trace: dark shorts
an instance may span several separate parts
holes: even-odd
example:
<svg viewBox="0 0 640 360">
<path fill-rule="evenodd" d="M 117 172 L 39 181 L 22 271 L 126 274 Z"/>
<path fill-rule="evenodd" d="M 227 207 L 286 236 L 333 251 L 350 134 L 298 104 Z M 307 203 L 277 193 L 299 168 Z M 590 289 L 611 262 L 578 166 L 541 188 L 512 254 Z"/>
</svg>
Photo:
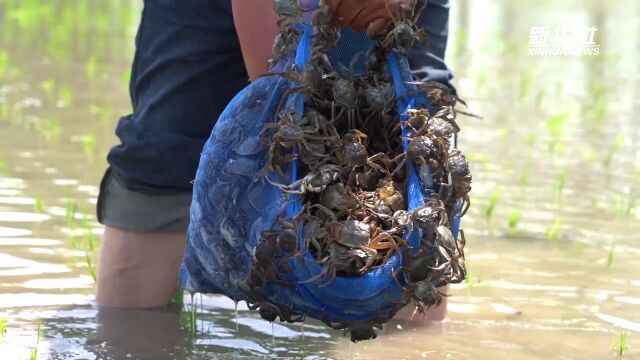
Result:
<svg viewBox="0 0 640 360">
<path fill-rule="evenodd" d="M 136 40 L 136 50 L 132 68 L 130 91 L 133 113 L 120 119 L 115 132 L 122 143 L 111 149 L 107 159 L 110 166 L 103 179 L 97 209 L 99 222 L 109 226 L 135 231 L 183 232 L 187 229 L 192 185 L 202 149 L 211 132 L 216 120 L 234 95 L 249 83 L 234 25 L 231 10 L 231 0 L 150 0 L 145 2 Z M 447 0 L 431 0 L 418 22 L 430 35 L 429 48 L 423 44 L 409 53 L 409 61 L 418 78 L 448 83 L 453 76 L 443 61 L 446 47 L 449 9 Z"/>
</svg>

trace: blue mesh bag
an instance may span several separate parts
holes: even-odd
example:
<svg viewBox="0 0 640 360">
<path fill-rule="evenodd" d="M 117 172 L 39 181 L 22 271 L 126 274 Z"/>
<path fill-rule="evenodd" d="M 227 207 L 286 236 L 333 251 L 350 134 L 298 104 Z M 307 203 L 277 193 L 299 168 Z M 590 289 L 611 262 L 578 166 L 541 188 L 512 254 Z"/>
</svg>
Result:
<svg viewBox="0 0 640 360">
<path fill-rule="evenodd" d="M 203 150 L 194 185 L 187 245 L 180 275 L 182 287 L 190 292 L 222 293 L 237 301 L 246 301 L 252 309 L 259 307 L 262 316 L 271 321 L 278 316 L 285 321 L 301 320 L 305 316 L 321 320 L 331 327 L 351 330 L 353 341 L 376 337 L 371 327 L 386 322 L 409 301 L 406 281 L 395 275 L 407 263 L 406 252 L 396 252 L 382 265 L 358 277 L 336 277 L 327 282 L 309 281 L 322 275 L 322 267 L 311 252 L 289 259 L 277 269 L 287 274 L 283 283 L 267 282 L 259 291 L 247 285 L 261 233 L 272 228 L 280 218 L 291 218 L 300 211 L 301 204 L 298 198 L 283 193 L 281 189 L 258 177 L 268 160 L 270 148 L 258 139 L 265 125 L 274 122 L 283 103 L 304 114 L 304 93 L 291 91 L 293 84 L 279 76 L 266 76 L 256 80 L 234 97 L 218 120 Z M 429 108 L 426 98 L 414 85 L 407 59 L 400 53 L 392 51 L 388 53 L 386 69 L 393 83 L 405 150 L 409 147 L 406 130 L 407 111 L 418 106 Z M 356 56 L 375 45 L 364 35 L 343 28 L 341 39 L 328 55 L 332 63 L 350 64 L 353 72 L 362 67 Z M 299 71 L 308 63 L 311 56 L 314 28 L 308 16 L 297 26 L 301 33 L 298 43 L 291 53 L 274 65 L 272 72 L 281 71 L 294 63 Z M 406 205 L 409 212 L 421 207 L 429 197 L 428 187 L 434 187 L 432 180 L 421 177 L 412 163 L 407 168 Z M 420 248 L 421 229 L 414 228 L 404 232 L 404 237 L 410 249 Z M 299 162 L 295 161 L 282 169 L 292 183 L 299 178 Z M 450 223 L 453 234 L 457 236 L 461 214 L 457 210 Z M 300 227 L 299 248 L 303 247 L 304 230 Z"/>
</svg>

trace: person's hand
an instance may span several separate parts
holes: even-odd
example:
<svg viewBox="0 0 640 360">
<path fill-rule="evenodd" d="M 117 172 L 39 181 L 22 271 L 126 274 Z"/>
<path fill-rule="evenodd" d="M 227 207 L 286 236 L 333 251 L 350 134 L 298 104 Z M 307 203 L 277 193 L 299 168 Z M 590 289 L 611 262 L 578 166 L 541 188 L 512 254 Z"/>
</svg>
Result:
<svg viewBox="0 0 640 360">
<path fill-rule="evenodd" d="M 368 36 L 372 37 L 384 31 L 392 20 L 391 13 L 402 13 L 404 9 L 414 9 L 417 0 L 325 0 L 330 9 L 333 11 L 337 24 L 341 26 L 349 26 L 355 31 L 366 31 Z"/>
</svg>

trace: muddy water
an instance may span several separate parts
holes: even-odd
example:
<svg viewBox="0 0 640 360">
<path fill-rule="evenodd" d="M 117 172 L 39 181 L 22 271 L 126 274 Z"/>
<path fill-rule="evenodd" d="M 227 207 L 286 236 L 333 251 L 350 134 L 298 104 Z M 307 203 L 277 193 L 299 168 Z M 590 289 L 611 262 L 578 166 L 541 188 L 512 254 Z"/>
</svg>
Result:
<svg viewBox="0 0 640 360">
<path fill-rule="evenodd" d="M 8 329 L 0 339 L 0 359 L 25 359 L 36 345 L 40 323 L 39 359 L 179 359 L 257 357 L 335 358 L 572 359 L 613 358 L 612 343 L 617 346 L 622 332 L 627 332 L 627 358 L 640 357 L 640 275 L 637 258 L 640 254 L 640 133 L 637 128 L 640 121 L 640 4 L 633 2 L 560 2 L 459 1 L 454 3 L 449 63 L 456 71 L 456 84 L 472 111 L 483 115 L 484 119 L 462 118 L 463 133 L 460 140 L 473 165 L 474 183 L 471 210 L 464 222 L 468 246 L 469 282 L 451 289 L 449 322 L 437 327 L 413 329 L 407 323 L 392 323 L 378 340 L 351 346 L 343 336 L 311 322 L 304 325 L 304 337 L 299 326 L 269 325 L 241 306 L 236 317 L 233 302 L 220 297 L 197 297 L 196 315 L 192 318 L 188 296 L 183 310 L 132 311 L 100 310 L 94 306 L 95 255 L 102 229 L 95 221 L 93 210 L 108 148 L 117 141 L 112 134 L 118 116 L 129 111 L 126 83 L 140 4 L 121 0 L 107 2 L 3 0 L 0 7 L 0 311 Z M 599 57 L 527 57 L 531 26 L 549 26 L 551 38 L 556 26 L 595 25 Z"/>
</svg>

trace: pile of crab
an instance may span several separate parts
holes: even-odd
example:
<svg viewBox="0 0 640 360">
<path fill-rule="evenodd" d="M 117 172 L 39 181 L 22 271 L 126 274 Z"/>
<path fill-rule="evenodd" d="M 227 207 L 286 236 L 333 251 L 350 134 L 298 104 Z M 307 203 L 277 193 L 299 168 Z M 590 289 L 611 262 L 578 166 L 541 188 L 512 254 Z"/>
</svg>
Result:
<svg viewBox="0 0 640 360">
<path fill-rule="evenodd" d="M 436 287 L 463 281 L 466 275 L 464 263 L 464 236 L 457 240 L 452 233 L 454 215 L 465 213 L 468 207 L 471 176 L 465 155 L 451 143 L 460 130 L 456 122 L 456 105 L 463 102 L 445 85 L 432 82 L 418 82 L 412 85 L 429 100 L 432 109 L 417 108 L 400 115 L 396 107 L 396 97 L 392 79 L 386 70 L 388 51 L 404 53 L 427 36 L 413 23 L 418 14 L 413 8 L 397 11 L 388 32 L 365 54 L 356 58 L 349 68 L 331 63 L 327 54 L 339 39 L 340 31 L 333 25 L 331 12 L 322 4 L 313 15 L 315 34 L 311 59 L 301 70 L 292 65 L 282 71 L 269 73 L 264 76 L 280 76 L 292 83 L 288 94 L 303 93 L 304 112 L 300 113 L 290 106 L 282 105 L 274 122 L 266 125 L 259 136 L 260 141 L 269 146 L 269 157 L 261 178 L 279 188 L 285 195 L 302 204 L 299 212 L 292 217 L 278 219 L 272 230 L 261 232 L 248 282 L 252 289 L 259 288 L 266 282 L 286 284 L 286 276 L 276 264 L 311 253 L 323 270 L 319 275 L 308 280 L 322 284 L 331 282 L 336 277 L 357 277 L 385 264 L 393 254 L 402 252 L 407 263 L 394 275 L 407 291 L 407 302 L 413 301 L 420 311 L 441 302 L 443 296 Z M 276 4 L 281 32 L 274 45 L 274 60 L 292 48 L 300 34 L 294 25 L 304 13 L 295 0 L 277 0 Z M 406 187 L 408 171 L 417 171 L 424 189 L 425 205 L 409 212 Z M 422 231 L 419 248 L 409 246 L 406 235 L 417 228 Z M 299 179 L 291 183 L 287 169 L 297 161 Z M 272 321 L 283 312 L 266 311 L 264 317 Z M 287 254 L 276 262 L 277 254 Z M 355 66 L 363 68 L 356 75 Z"/>
</svg>

